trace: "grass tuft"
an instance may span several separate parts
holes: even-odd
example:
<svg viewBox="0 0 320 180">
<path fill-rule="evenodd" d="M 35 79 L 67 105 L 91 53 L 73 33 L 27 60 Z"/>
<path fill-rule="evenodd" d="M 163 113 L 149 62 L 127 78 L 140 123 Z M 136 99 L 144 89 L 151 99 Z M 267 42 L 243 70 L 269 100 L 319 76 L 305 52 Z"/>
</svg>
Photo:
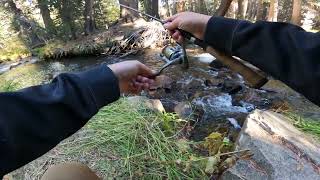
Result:
<svg viewBox="0 0 320 180">
<path fill-rule="evenodd" d="M 19 88 L 19 84 L 13 80 L 8 80 L 10 81 L 5 81 L 0 83 L 0 92 L 9 92 L 17 90 Z"/>
<path fill-rule="evenodd" d="M 289 113 L 291 112 L 285 114 L 293 121 L 293 123 L 295 126 L 303 131 L 313 135 L 319 138 L 320 140 L 320 120 L 318 119 L 305 118 L 301 116 L 294 113 Z"/>
<path fill-rule="evenodd" d="M 179 135 L 172 135 L 172 129 L 168 127 L 171 122 L 176 122 L 173 128 L 178 126 L 179 121 L 174 115 L 166 114 L 158 114 L 151 111 L 141 105 L 133 105 L 125 99 L 123 99 L 103 109 L 88 123 L 87 127 L 92 133 L 88 138 L 82 139 L 81 142 L 74 141 L 71 149 L 69 143 L 67 153 L 72 153 L 84 151 L 90 151 L 94 149 L 101 150 L 108 153 L 108 157 L 97 162 L 97 169 L 101 172 L 106 172 L 110 176 L 117 178 L 160 179 L 189 179 L 196 178 L 207 179 L 204 169 L 203 164 L 199 164 L 190 149 L 186 150 L 180 151 L 177 144 Z M 170 133 L 170 136 L 166 135 L 166 131 Z"/>
<path fill-rule="evenodd" d="M 6 41 L 4 46 L 2 47 L 0 47 L 0 64 L 1 62 L 12 61 L 17 60 L 17 59 L 26 57 L 31 55 L 29 50 L 22 41 L 17 38 L 10 38 L 10 39 Z"/>
</svg>

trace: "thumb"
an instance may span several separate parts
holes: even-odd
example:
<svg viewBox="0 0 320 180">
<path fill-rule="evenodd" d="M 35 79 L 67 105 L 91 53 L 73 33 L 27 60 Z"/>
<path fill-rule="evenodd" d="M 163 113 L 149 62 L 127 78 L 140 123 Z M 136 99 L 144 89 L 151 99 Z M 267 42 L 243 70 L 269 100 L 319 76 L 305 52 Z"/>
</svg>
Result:
<svg viewBox="0 0 320 180">
<path fill-rule="evenodd" d="M 150 69 L 150 68 L 143 64 L 140 64 L 139 69 L 139 75 L 141 75 L 145 77 L 150 77 L 154 75 L 156 73 Z"/>
<path fill-rule="evenodd" d="M 178 19 L 176 19 L 170 22 L 168 22 L 163 25 L 165 29 L 172 30 L 170 31 L 177 29 L 179 27 L 179 23 Z"/>
</svg>

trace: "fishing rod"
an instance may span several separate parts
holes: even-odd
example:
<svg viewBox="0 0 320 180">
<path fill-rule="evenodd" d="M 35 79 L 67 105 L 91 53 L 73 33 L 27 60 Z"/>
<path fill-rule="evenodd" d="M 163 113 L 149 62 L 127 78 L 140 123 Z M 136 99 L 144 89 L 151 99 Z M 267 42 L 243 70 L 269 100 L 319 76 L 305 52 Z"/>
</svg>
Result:
<svg viewBox="0 0 320 180">
<path fill-rule="evenodd" d="M 124 8 L 128 9 L 140 14 L 155 20 L 163 24 L 165 24 L 165 22 L 160 19 L 146 13 L 140 11 L 131 7 L 124 5 L 120 3 L 120 6 Z"/>
<path fill-rule="evenodd" d="M 214 57 L 232 70 L 242 75 L 247 82 L 250 87 L 255 88 L 260 88 L 268 82 L 268 79 L 262 74 L 257 72 L 231 56 L 229 56 L 213 48 L 206 43 L 204 41 L 197 38 L 192 34 L 188 32 L 181 29 L 177 29 L 181 34 L 184 39 L 186 40 L 190 43 L 195 44 L 201 47 L 207 52 L 214 56 Z M 160 19 L 146 13 L 140 11 L 131 7 L 124 5 L 120 3 L 120 6 L 129 10 L 133 11 L 137 13 L 155 20 L 161 23 L 162 25 L 166 23 L 166 22 Z M 183 63 L 187 62 L 188 61 L 184 61 Z"/>
</svg>

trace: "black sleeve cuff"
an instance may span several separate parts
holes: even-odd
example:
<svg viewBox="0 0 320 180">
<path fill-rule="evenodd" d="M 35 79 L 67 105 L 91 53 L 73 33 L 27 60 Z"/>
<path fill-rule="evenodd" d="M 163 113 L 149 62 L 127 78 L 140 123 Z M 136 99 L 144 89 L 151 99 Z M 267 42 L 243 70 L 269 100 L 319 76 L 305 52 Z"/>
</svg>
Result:
<svg viewBox="0 0 320 180">
<path fill-rule="evenodd" d="M 112 71 L 105 63 L 101 65 L 94 68 L 78 74 L 79 77 L 85 82 L 87 82 L 91 90 L 96 102 L 98 108 L 100 108 L 119 99 L 120 94 L 118 77 L 116 77 Z"/>
<path fill-rule="evenodd" d="M 223 52 L 230 55 L 232 54 L 232 43 L 234 31 L 235 31 L 238 25 L 241 21 L 239 20 L 232 19 L 221 17 L 212 17 L 208 22 L 205 34 L 204 39 L 205 42 L 210 45 L 214 48 Z"/>
</svg>

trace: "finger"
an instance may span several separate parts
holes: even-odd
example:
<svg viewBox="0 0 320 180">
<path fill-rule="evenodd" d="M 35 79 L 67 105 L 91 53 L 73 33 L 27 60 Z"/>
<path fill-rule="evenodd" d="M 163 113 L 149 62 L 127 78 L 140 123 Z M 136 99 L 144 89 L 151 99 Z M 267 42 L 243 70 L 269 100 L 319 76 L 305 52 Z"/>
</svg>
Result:
<svg viewBox="0 0 320 180">
<path fill-rule="evenodd" d="M 172 37 L 174 40 L 178 40 L 180 35 L 180 32 L 179 31 L 175 31 L 175 32 L 172 36 Z"/>
<path fill-rule="evenodd" d="M 143 85 L 143 83 L 137 82 L 137 81 L 133 83 L 133 87 L 137 88 L 141 88 Z"/>
<path fill-rule="evenodd" d="M 139 75 L 138 77 L 137 75 L 136 81 L 144 83 L 147 83 L 149 80 L 149 78 L 145 77 Z"/>
<path fill-rule="evenodd" d="M 177 29 L 179 27 L 179 23 L 178 19 L 176 19 L 170 22 L 168 22 L 163 25 L 165 29 L 172 30 Z"/>
<path fill-rule="evenodd" d="M 148 83 L 144 83 L 142 87 L 144 90 L 148 90 L 150 86 Z"/>
<path fill-rule="evenodd" d="M 145 77 L 150 77 L 154 75 L 156 73 L 150 69 L 150 68 L 145 65 L 141 63 L 140 62 L 139 68 L 139 72 L 138 74 Z"/>
<path fill-rule="evenodd" d="M 184 40 L 183 36 L 180 35 L 177 39 L 177 41 L 181 44 L 182 44 Z"/>
<path fill-rule="evenodd" d="M 156 82 L 152 79 L 149 79 L 148 84 L 154 84 Z"/>
<path fill-rule="evenodd" d="M 169 35 L 172 36 L 175 32 L 175 30 L 169 30 Z"/>
<path fill-rule="evenodd" d="M 171 22 L 177 18 L 180 14 L 179 12 L 178 14 L 176 14 L 164 20 L 164 23 Z"/>
</svg>

